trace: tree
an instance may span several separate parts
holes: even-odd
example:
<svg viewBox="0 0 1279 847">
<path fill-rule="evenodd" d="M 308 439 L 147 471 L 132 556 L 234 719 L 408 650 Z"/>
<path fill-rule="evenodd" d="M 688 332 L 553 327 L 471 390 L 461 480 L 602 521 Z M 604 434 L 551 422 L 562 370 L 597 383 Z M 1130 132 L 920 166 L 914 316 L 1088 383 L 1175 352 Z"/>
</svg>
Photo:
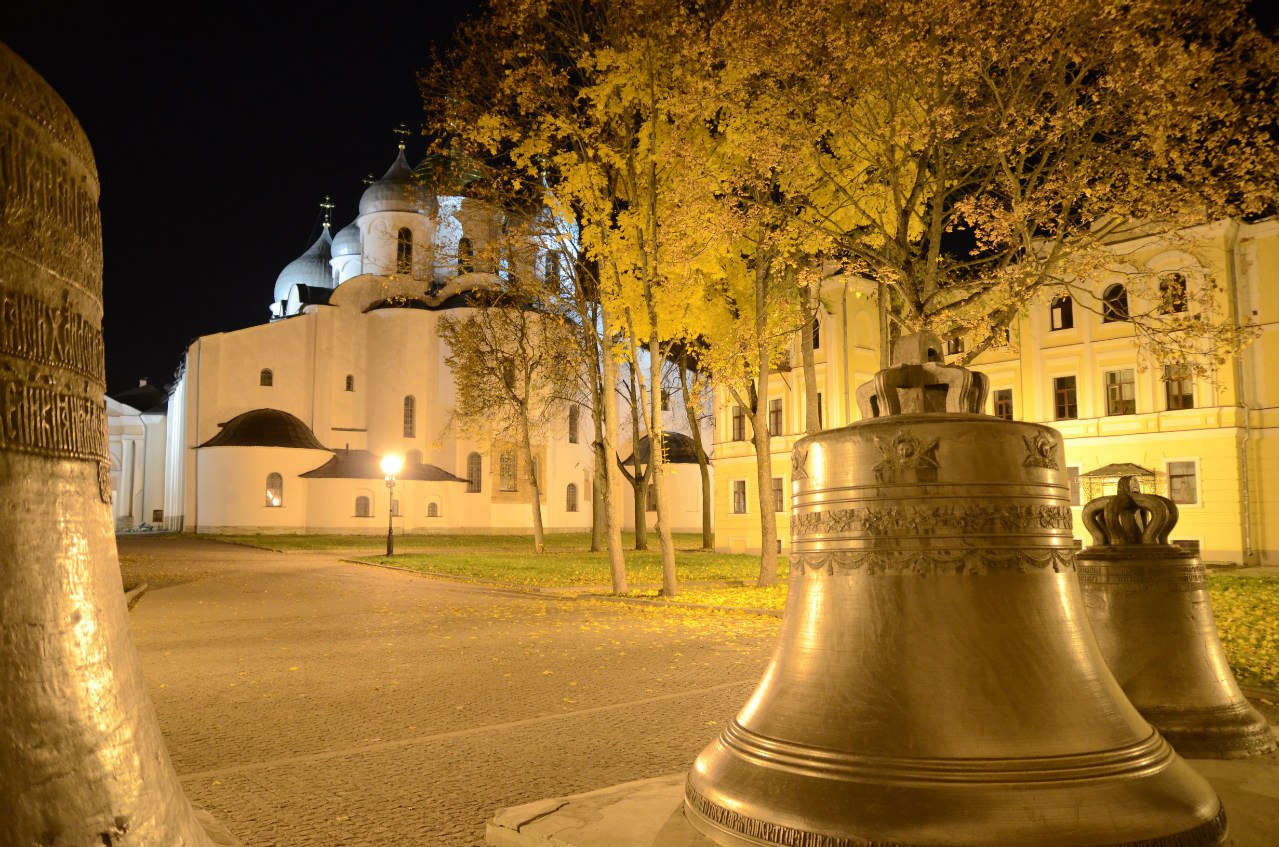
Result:
<svg viewBox="0 0 1279 847">
<path fill-rule="evenodd" d="M 1095 303 L 1094 281 L 1117 266 L 1113 245 L 1117 228 L 1168 233 L 1217 217 L 1253 214 L 1272 207 L 1276 196 L 1276 47 L 1250 23 L 1239 0 L 1199 6 L 1148 0 L 1047 4 L 1024 0 L 861 0 L 838 4 L 807 0 L 783 4 L 744 0 L 719 22 L 715 36 L 721 114 L 752 134 L 752 154 L 777 169 L 780 206 L 832 238 L 848 269 L 877 282 L 892 331 L 924 329 L 969 335 L 966 361 L 1003 339 L 1003 329 L 1029 302 L 1052 292 L 1070 292 Z M 1131 316 L 1140 338 L 1192 337 L 1219 351 L 1237 348 L 1247 336 L 1204 290 L 1195 321 L 1156 309 Z M 1128 268 L 1133 286 L 1146 286 L 1148 302 L 1159 302 L 1157 275 Z"/>
<path fill-rule="evenodd" d="M 535 553 L 544 552 L 544 537 L 541 510 L 541 487 L 533 444 L 544 441 L 565 405 L 563 399 L 572 391 L 577 380 L 579 364 L 573 332 L 567 317 L 551 308 L 540 284 L 512 272 L 499 288 L 472 292 L 473 311 L 464 316 L 442 315 L 436 327 L 449 352 L 445 359 L 457 386 L 455 420 L 465 432 L 493 443 L 507 440 L 518 448 L 530 497 Z"/>
</svg>

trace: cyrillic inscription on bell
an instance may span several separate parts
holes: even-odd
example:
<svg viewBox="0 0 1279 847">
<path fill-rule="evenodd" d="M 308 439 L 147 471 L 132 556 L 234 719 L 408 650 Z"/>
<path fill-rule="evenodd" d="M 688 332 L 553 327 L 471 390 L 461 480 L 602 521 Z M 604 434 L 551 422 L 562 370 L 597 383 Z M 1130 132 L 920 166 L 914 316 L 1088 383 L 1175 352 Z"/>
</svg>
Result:
<svg viewBox="0 0 1279 847">
<path fill-rule="evenodd" d="M 1182 756 L 1235 758 L 1273 751 L 1278 744 L 1266 720 L 1242 695 L 1220 644 L 1208 594 L 1205 571 L 1199 556 L 1167 541 L 1179 515 L 1176 505 L 1168 498 L 1140 492 L 1133 477 L 1120 478 L 1116 494 L 1091 500 L 1081 514 L 1094 542 L 1077 556 L 1086 611 L 1104 659 L 1131 701 Z"/>
<path fill-rule="evenodd" d="M 1076 571 L 1061 434 L 1047 427 L 982 415 L 986 378 L 944 365 L 938 338 L 924 334 L 899 341 L 891 367 L 857 393 L 864 421 L 802 439 L 795 448 L 790 592 L 778 646 L 758 689 L 723 733 L 698 757 L 686 783 L 685 811 L 696 828 L 720 845 L 1031 847 L 1039 845 L 1187 847 L 1228 843 L 1224 811 L 1215 793 L 1135 710 L 1107 669 L 1087 625 Z"/>
</svg>

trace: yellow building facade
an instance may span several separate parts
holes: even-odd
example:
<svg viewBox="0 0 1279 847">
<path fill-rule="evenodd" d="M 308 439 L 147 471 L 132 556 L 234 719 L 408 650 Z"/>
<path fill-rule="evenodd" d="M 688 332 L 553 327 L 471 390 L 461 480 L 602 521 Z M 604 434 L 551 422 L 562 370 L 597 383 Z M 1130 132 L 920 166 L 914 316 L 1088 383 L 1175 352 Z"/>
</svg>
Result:
<svg viewBox="0 0 1279 847">
<path fill-rule="evenodd" d="M 1079 543 L 1089 543 L 1077 509 L 1090 498 L 1113 492 L 1119 474 L 1136 473 L 1143 489 L 1173 498 L 1181 514 L 1171 540 L 1198 549 L 1206 561 L 1279 565 L 1279 222 L 1268 220 L 1254 223 L 1226 221 L 1182 234 L 1172 247 L 1168 239 L 1146 236 L 1115 240 L 1116 271 L 1096 280 L 1092 299 L 1077 301 L 1047 300 L 1030 306 L 1010 329 L 1008 347 L 984 353 L 971 365 L 991 377 L 987 413 L 1054 426 L 1062 433 L 1075 502 L 1075 534 Z M 1197 376 L 1164 367 L 1148 352 L 1142 352 L 1120 306 L 1134 314 L 1152 304 L 1125 300 L 1125 268 L 1167 279 L 1191 292 L 1186 309 L 1202 308 L 1192 294 L 1208 289 L 1218 317 L 1256 327 L 1256 337 L 1243 353 Z M 820 347 L 815 355 L 824 427 L 839 427 L 858 419 L 854 391 L 878 369 L 879 345 L 876 306 L 867 283 L 834 278 L 824 284 Z M 721 550 L 758 551 L 760 537 L 755 465 L 749 415 L 738 425 L 734 402 L 727 391 L 715 392 L 716 542 Z M 773 375 L 768 394 L 781 415 L 772 442 L 774 490 L 784 493 L 776 518 L 783 551 L 789 542 L 790 451 L 803 430 L 804 380 L 800 367 Z M 952 342 L 953 360 L 963 355 L 958 340 Z M 800 362 L 797 343 L 791 362 Z"/>
</svg>

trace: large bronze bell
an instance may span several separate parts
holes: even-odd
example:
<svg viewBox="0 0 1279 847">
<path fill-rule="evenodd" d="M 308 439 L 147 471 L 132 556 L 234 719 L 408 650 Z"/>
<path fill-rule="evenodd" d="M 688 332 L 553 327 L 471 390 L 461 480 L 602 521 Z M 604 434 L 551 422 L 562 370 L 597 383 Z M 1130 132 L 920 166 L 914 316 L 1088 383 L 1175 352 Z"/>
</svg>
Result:
<svg viewBox="0 0 1279 847">
<path fill-rule="evenodd" d="M 717 844 L 822 847 L 1062 847 L 1193 847 L 1228 843 L 1222 805 L 1213 791 L 1133 708 L 1107 669 L 1089 629 L 1075 571 L 1068 486 L 1061 435 L 1049 427 L 982 416 L 985 377 L 942 365 L 940 342 L 927 333 L 899 343 L 891 367 L 858 393 L 863 421 L 800 440 L 793 455 L 794 508 L 789 598 L 777 649 L 755 694 L 719 737 L 699 756 L 687 779 L 685 813 L 696 828 Z"/>
<path fill-rule="evenodd" d="M 101 280 L 102 260 L 97 176 L 88 142 L 67 106 L 27 64 L 0 43 L 0 359 L 0 844 L 51 847 L 197 847 L 211 843 L 182 794 L 142 681 L 139 660 L 131 640 L 113 532 L 104 401 Z"/>
<path fill-rule="evenodd" d="M 1167 498 L 1140 492 L 1131 476 L 1120 479 L 1116 494 L 1088 502 L 1081 517 L 1095 544 L 1077 555 L 1085 608 L 1104 659 L 1131 702 L 1183 757 L 1237 758 L 1276 750 L 1277 742 L 1265 718 L 1243 696 L 1224 655 L 1213 616 L 1203 564 L 1196 554 L 1167 542 L 1179 515 L 1176 505 Z"/>
</svg>

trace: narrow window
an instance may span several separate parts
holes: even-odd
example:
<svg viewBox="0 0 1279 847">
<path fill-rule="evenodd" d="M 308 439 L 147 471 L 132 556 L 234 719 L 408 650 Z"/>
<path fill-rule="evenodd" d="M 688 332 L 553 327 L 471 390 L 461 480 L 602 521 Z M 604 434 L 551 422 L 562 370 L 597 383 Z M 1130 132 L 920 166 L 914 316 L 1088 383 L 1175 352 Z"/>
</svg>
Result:
<svg viewBox="0 0 1279 847">
<path fill-rule="evenodd" d="M 1056 420 L 1076 419 L 1078 415 L 1076 376 L 1054 377 L 1054 392 L 1055 416 Z"/>
<path fill-rule="evenodd" d="M 657 512 L 657 494 L 656 487 L 657 483 L 654 481 L 648 483 L 645 487 L 646 512 Z"/>
<path fill-rule="evenodd" d="M 1169 483 L 1169 497 L 1174 503 L 1183 504 L 1198 504 L 1197 463 L 1193 461 L 1175 461 L 1167 463 L 1167 468 Z"/>
<path fill-rule="evenodd" d="M 1193 383 L 1193 377 L 1188 367 L 1168 365 L 1164 367 L 1164 380 L 1166 393 L 1167 409 L 1171 410 L 1190 409 L 1194 408 Z"/>
<path fill-rule="evenodd" d="M 499 456 L 499 489 L 504 492 L 513 492 L 517 490 L 516 464 L 515 454 L 511 451 L 503 451 Z"/>
<path fill-rule="evenodd" d="M 815 315 L 811 325 L 812 347 L 815 351 L 821 348 L 821 324 L 820 317 Z"/>
<path fill-rule="evenodd" d="M 1162 279 L 1159 286 L 1161 299 L 1160 312 L 1165 314 L 1186 312 L 1188 308 L 1187 297 L 1187 286 L 1185 278 L 1180 274 L 1173 274 Z"/>
<path fill-rule="evenodd" d="M 464 237 L 459 240 L 457 252 L 457 267 L 459 275 L 474 272 L 474 250 L 472 242 L 469 238 Z"/>
<path fill-rule="evenodd" d="M 568 416 L 568 442 L 574 444 L 579 443 L 579 436 L 578 432 L 579 428 L 580 408 L 575 404 L 570 406 Z"/>
<path fill-rule="evenodd" d="M 1070 503 L 1073 507 L 1082 505 L 1082 498 L 1080 472 L 1079 466 L 1069 466 L 1067 469 L 1070 494 Z"/>
<path fill-rule="evenodd" d="M 409 438 L 415 437 L 416 423 L 416 407 L 414 395 L 409 395 L 404 398 L 403 407 L 403 436 Z"/>
<path fill-rule="evenodd" d="M 774 501 L 774 512 L 784 512 L 785 508 L 783 498 L 783 477 L 774 477 L 772 480 L 772 493 Z"/>
<path fill-rule="evenodd" d="M 397 499 L 392 499 L 391 504 L 391 515 L 395 517 L 400 517 L 400 501 Z"/>
<path fill-rule="evenodd" d="M 566 512 L 578 512 L 578 490 L 575 483 L 568 483 L 566 490 Z"/>
<path fill-rule="evenodd" d="M 368 496 L 361 495 L 356 497 L 355 504 L 355 517 L 371 517 L 371 502 Z"/>
<path fill-rule="evenodd" d="M 273 386 L 273 374 L 272 370 L 268 368 L 265 368 L 260 371 L 260 386 L 269 387 Z"/>
<path fill-rule="evenodd" d="M 266 507 L 278 507 L 282 506 L 283 487 L 282 475 L 278 473 L 270 473 L 266 479 Z"/>
<path fill-rule="evenodd" d="M 435 518 L 439 517 L 439 508 L 438 504 L 434 502 L 429 502 L 427 508 L 427 518 Z"/>
<path fill-rule="evenodd" d="M 1135 386 L 1133 369 L 1122 369 L 1114 371 L 1109 371 L 1104 373 L 1106 389 L 1108 415 L 1118 415 L 1135 414 Z"/>
<path fill-rule="evenodd" d="M 745 441 L 745 416 L 743 407 L 739 406 L 732 406 L 732 441 Z"/>
<path fill-rule="evenodd" d="M 963 338 L 957 335 L 948 338 L 946 342 L 947 355 L 957 355 L 963 353 L 965 348 Z"/>
<path fill-rule="evenodd" d="M 354 375 L 347 375 L 345 378 L 345 390 L 348 392 L 354 392 Z"/>
<path fill-rule="evenodd" d="M 1068 295 L 1064 295 L 1054 299 L 1050 306 L 1050 327 L 1053 331 L 1073 328 L 1073 299 Z"/>
<path fill-rule="evenodd" d="M 482 458 L 478 452 L 473 452 L 468 455 L 467 462 L 467 493 L 480 493 L 482 490 Z"/>
<path fill-rule="evenodd" d="M 746 514 L 746 480 L 734 480 L 732 484 L 732 509 L 734 514 Z"/>
<path fill-rule="evenodd" d="M 408 275 L 412 273 L 412 262 L 413 240 L 412 231 L 408 228 L 399 228 L 397 239 L 396 273 Z"/>
<path fill-rule="evenodd" d="M 770 434 L 774 436 L 781 435 L 783 423 L 782 416 L 782 401 L 779 397 L 769 401 L 768 427 Z"/>
<path fill-rule="evenodd" d="M 999 389 L 993 392 L 993 404 L 995 416 L 1010 421 L 1014 419 L 1013 400 L 1013 393 L 1012 389 Z"/>
<path fill-rule="evenodd" d="M 560 253 L 557 251 L 548 251 L 546 255 L 545 264 L 545 281 L 548 287 L 554 289 L 558 289 L 561 282 L 561 276 Z"/>
<path fill-rule="evenodd" d="M 1124 286 L 1116 283 L 1106 288 L 1103 294 L 1102 311 L 1103 322 L 1117 322 L 1129 320 L 1128 300 Z"/>
</svg>

